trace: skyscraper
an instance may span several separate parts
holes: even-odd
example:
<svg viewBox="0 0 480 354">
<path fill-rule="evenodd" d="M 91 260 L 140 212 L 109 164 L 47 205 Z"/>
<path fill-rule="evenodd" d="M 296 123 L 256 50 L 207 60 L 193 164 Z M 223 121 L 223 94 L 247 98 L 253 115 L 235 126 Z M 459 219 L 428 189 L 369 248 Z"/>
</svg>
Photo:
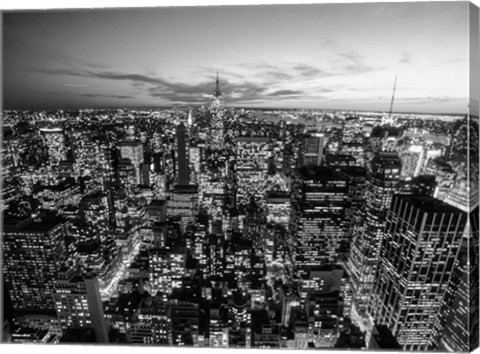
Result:
<svg viewBox="0 0 480 354">
<path fill-rule="evenodd" d="M 304 167 L 297 170 L 298 176 L 292 189 L 294 192 L 292 204 L 293 215 L 292 220 L 292 235 L 297 241 L 297 246 L 295 260 L 296 266 L 302 267 L 308 265 L 314 265 L 338 262 L 344 252 L 342 250 L 345 246 L 346 225 L 344 217 L 348 194 L 347 180 L 329 168 L 323 167 Z"/>
<path fill-rule="evenodd" d="M 393 195 L 396 190 L 399 181 L 401 166 L 401 161 L 396 153 L 379 152 L 373 159 L 371 172 L 368 177 L 365 188 L 365 208 L 357 213 L 353 231 L 354 236 L 347 265 L 352 282 L 354 296 L 352 310 L 352 319 L 363 331 L 367 329 L 365 320 L 367 319 L 366 309 L 374 283 L 374 276 L 378 259 L 378 254 L 382 233 L 385 223 L 385 217 Z"/>
<path fill-rule="evenodd" d="M 446 301 L 442 315 L 446 319 L 441 322 L 443 329 L 441 336 L 439 346 L 439 350 L 447 350 L 451 352 L 469 352 L 469 314 L 471 310 L 469 306 L 469 294 L 470 284 L 469 279 L 468 246 L 470 235 L 466 234 L 464 237 L 458 259 L 451 279 L 449 288 L 445 297 Z M 467 225 L 467 229 L 471 228 Z"/>
<path fill-rule="evenodd" d="M 129 159 L 131 163 L 135 169 L 135 178 L 136 184 L 140 184 L 140 172 L 139 168 L 140 164 L 144 161 L 144 152 L 143 145 L 141 141 L 126 141 L 119 144 L 120 150 L 120 155 L 122 159 Z"/>
<path fill-rule="evenodd" d="M 323 134 L 316 132 L 309 132 L 304 136 L 303 143 L 300 157 L 301 159 L 301 166 L 320 166 L 322 163 L 324 146 L 325 142 L 325 138 Z"/>
<path fill-rule="evenodd" d="M 220 89 L 218 73 L 218 71 L 217 70 L 216 84 L 215 89 L 212 96 L 211 103 L 211 111 L 216 112 L 223 108 L 223 95 Z"/>
<path fill-rule="evenodd" d="M 237 201 L 237 205 L 247 205 L 253 196 L 257 202 L 263 199 L 266 191 L 266 186 L 265 182 L 268 170 L 268 159 L 272 154 L 269 137 L 259 136 L 242 136 L 237 139 L 237 148 L 239 153 L 236 159 L 236 166 L 237 188 L 236 193 Z"/>
<path fill-rule="evenodd" d="M 356 215 L 364 209 L 365 203 L 365 198 L 364 198 L 367 175 L 367 171 L 365 168 L 356 166 L 349 166 L 341 169 L 341 174 L 348 180 L 348 206 L 345 211 L 345 217 L 347 224 L 347 239 L 350 243 L 353 239 Z"/>
<path fill-rule="evenodd" d="M 216 85 L 211 100 L 210 111 L 211 117 L 209 130 L 208 137 L 208 144 L 211 148 L 215 149 L 219 149 L 223 147 L 224 143 L 224 133 L 223 110 L 223 95 L 220 89 L 219 78 L 217 73 Z"/>
<path fill-rule="evenodd" d="M 372 299 L 372 314 L 376 323 L 387 325 L 404 350 L 427 350 L 436 348 L 435 332 L 444 298 L 456 263 L 468 217 L 467 213 L 429 196 L 395 195 L 386 218 L 386 225 L 383 233 L 377 273 L 374 282 L 374 288 Z"/>
<path fill-rule="evenodd" d="M 177 179 L 178 185 L 189 185 L 190 183 L 189 168 L 187 151 L 187 141 L 186 128 L 182 122 L 181 124 L 176 127 L 177 152 L 177 158 L 176 160 L 178 164 L 177 168 L 178 174 Z"/>
<path fill-rule="evenodd" d="M 4 276 L 12 304 L 15 310 L 25 312 L 51 312 L 55 311 L 52 295 L 56 276 L 67 256 L 65 243 L 66 229 L 66 224 L 57 220 L 47 220 L 28 218 L 29 219 L 12 221 L 4 219 L 3 242 Z"/>
<path fill-rule="evenodd" d="M 65 269 L 65 271 L 60 272 L 58 278 L 55 283 L 55 291 L 53 296 L 55 301 L 55 307 L 61 326 L 64 331 L 70 328 L 93 328 L 96 336 L 96 341 L 100 343 L 108 343 L 108 335 L 107 326 L 105 321 L 98 283 L 96 278 L 78 276 L 72 269 Z"/>
</svg>

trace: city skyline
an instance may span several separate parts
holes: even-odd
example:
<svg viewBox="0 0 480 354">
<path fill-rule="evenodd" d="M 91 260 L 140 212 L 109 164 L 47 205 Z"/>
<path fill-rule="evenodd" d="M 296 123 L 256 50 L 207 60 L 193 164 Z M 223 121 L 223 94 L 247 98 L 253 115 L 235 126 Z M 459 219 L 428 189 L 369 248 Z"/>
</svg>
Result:
<svg viewBox="0 0 480 354">
<path fill-rule="evenodd" d="M 5 108 L 2 112 L 2 142 L 0 336 L 1 343 L 147 345 L 200 348 L 317 349 L 466 352 L 478 347 L 479 299 L 478 234 L 479 216 L 478 81 L 467 78 L 478 74 L 477 42 L 479 10 L 470 3 L 413 3 L 159 8 L 9 13 L 2 17 Z"/>
<path fill-rule="evenodd" d="M 333 348 L 465 351 L 478 346 L 474 293 L 478 283 L 475 252 L 468 253 L 468 243 L 478 242 L 478 188 L 470 184 L 479 169 L 466 155 L 478 156 L 478 122 L 467 117 L 400 114 L 388 116 L 372 112 L 359 115 L 343 112 L 321 114 L 311 111 L 290 112 L 292 122 L 284 121 L 285 111 L 264 113 L 279 119 L 259 119 L 258 112 L 223 107 L 223 96 L 217 80 L 208 109 L 90 110 L 71 112 L 5 112 L 3 135 L 3 250 L 5 283 L 2 341 L 17 343 L 75 343 L 146 344 L 203 347 L 243 348 L 324 349 Z M 464 305 L 469 301 L 470 321 Z"/>
<path fill-rule="evenodd" d="M 399 76 L 393 110 L 400 112 L 466 113 L 468 101 L 468 3 L 372 3 L 367 4 L 321 4 L 307 5 L 184 7 L 7 13 L 4 17 L 4 109 L 59 109 L 145 107 L 202 104 L 211 95 L 211 83 L 219 69 L 221 87 L 229 107 L 340 109 L 389 111 L 394 77 Z"/>
</svg>

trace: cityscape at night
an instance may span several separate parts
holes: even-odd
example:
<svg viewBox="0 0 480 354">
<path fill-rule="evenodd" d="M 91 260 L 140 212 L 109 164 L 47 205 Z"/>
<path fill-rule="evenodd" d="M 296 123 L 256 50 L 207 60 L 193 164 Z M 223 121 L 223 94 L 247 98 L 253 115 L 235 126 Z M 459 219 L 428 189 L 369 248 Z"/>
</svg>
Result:
<svg viewBox="0 0 480 354">
<path fill-rule="evenodd" d="M 144 345 L 229 348 L 374 350 L 466 352 L 478 347 L 479 262 L 479 126 L 477 86 L 468 84 L 469 45 L 441 32 L 442 27 L 468 38 L 469 24 L 478 30 L 479 8 L 459 3 L 295 5 L 283 6 L 131 9 L 123 11 L 12 12 L 3 14 L 5 109 L 2 113 L 2 233 L 1 237 L 2 293 L 1 339 L 2 343 Z M 412 29 L 406 29 L 391 19 L 409 10 Z M 341 29 L 323 39 L 314 35 L 334 23 Z M 264 27 L 237 28 L 246 21 L 262 21 Z M 354 49 L 355 32 L 363 38 L 364 51 Z M 321 60 L 314 57 L 314 39 L 322 49 Z M 413 30 L 419 42 L 402 41 Z M 424 47 L 438 36 L 443 38 L 441 45 Z M 434 57 L 439 59 L 429 70 L 423 65 Z M 226 41 L 233 28 L 241 33 Z M 296 26 L 281 26 L 287 18 Z M 216 24 L 207 25 L 209 17 L 216 17 Z M 388 49 L 393 38 L 398 49 Z M 272 28 L 283 41 L 274 39 Z"/>
</svg>

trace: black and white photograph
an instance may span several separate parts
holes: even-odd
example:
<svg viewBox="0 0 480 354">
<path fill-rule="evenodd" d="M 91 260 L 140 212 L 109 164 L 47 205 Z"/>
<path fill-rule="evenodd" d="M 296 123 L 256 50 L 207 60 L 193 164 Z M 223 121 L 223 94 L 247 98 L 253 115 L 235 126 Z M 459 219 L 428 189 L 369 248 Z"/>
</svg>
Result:
<svg viewBox="0 0 480 354">
<path fill-rule="evenodd" d="M 470 352 L 479 346 L 479 137 L 480 53 L 479 6 L 466 1 L 432 2 L 370 2 L 175 6 L 174 2 L 153 7 L 68 8 L 14 8 L 0 10 L 1 60 L 1 343 L 16 351 L 16 344 L 55 345 L 127 346 L 138 351 L 149 346 L 168 347 L 261 349 Z"/>
</svg>

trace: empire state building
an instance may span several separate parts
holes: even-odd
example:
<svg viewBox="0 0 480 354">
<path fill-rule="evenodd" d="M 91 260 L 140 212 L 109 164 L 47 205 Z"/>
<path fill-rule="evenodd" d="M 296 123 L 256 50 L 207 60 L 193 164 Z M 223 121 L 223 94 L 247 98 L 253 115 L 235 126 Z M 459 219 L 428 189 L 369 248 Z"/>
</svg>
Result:
<svg viewBox="0 0 480 354">
<path fill-rule="evenodd" d="M 220 90 L 220 86 L 219 82 L 218 71 L 217 72 L 216 85 L 212 96 L 210 110 L 211 115 L 209 137 L 209 144 L 211 148 L 217 149 L 223 147 L 224 132 L 223 115 L 223 95 Z"/>
<path fill-rule="evenodd" d="M 216 113 L 220 111 L 223 107 L 223 95 L 220 90 L 218 72 L 217 70 L 216 86 L 212 96 L 211 106 L 210 108 L 212 113 Z"/>
</svg>

